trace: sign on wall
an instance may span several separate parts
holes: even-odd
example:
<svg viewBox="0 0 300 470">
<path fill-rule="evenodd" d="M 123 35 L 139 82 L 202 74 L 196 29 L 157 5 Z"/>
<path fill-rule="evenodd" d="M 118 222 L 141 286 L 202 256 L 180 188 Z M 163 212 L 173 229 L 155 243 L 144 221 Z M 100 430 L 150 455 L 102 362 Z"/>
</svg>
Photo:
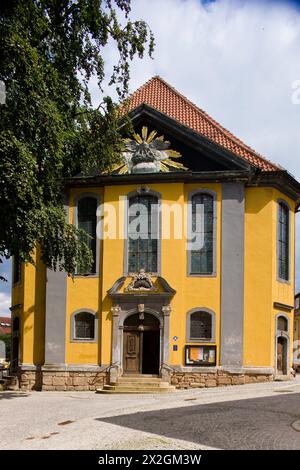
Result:
<svg viewBox="0 0 300 470">
<path fill-rule="evenodd" d="M 216 345 L 210 346 L 212 345 L 205 346 L 185 345 L 185 365 L 202 366 L 216 366 Z"/>
</svg>

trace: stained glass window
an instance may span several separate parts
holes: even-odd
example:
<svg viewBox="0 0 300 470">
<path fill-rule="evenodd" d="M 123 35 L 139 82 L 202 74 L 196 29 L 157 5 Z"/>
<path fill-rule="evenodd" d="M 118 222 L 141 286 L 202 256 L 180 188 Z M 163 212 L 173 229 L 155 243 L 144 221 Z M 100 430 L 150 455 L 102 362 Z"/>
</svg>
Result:
<svg viewBox="0 0 300 470">
<path fill-rule="evenodd" d="M 93 262 L 90 270 L 88 272 L 85 266 L 78 266 L 77 273 L 80 274 L 92 274 L 96 273 L 96 225 L 97 221 L 96 217 L 97 205 L 97 199 L 93 197 L 84 197 L 78 201 L 78 227 L 86 232 L 86 235 L 82 235 L 82 240 L 88 245 L 92 252 L 93 256 Z"/>
<path fill-rule="evenodd" d="M 95 318 L 93 314 L 86 312 L 82 312 L 75 315 L 75 339 L 94 339 L 95 335 Z"/>
<path fill-rule="evenodd" d="M 191 226 L 190 235 L 193 242 L 190 245 L 189 257 L 190 255 L 190 274 L 213 274 L 213 258 L 214 242 L 213 238 L 214 226 L 214 197 L 205 193 L 199 193 L 192 196 L 191 203 Z M 194 240 L 198 240 L 198 242 L 194 244 Z"/>
<path fill-rule="evenodd" d="M 140 269 L 144 269 L 146 272 L 157 273 L 158 269 L 158 245 L 159 231 L 158 198 L 153 195 L 136 195 L 129 198 L 128 217 L 128 272 L 131 273 L 139 272 Z"/>
<path fill-rule="evenodd" d="M 190 317 L 190 340 L 199 339 L 212 339 L 212 316 L 210 313 L 203 311 L 199 311 L 191 314 Z"/>
<path fill-rule="evenodd" d="M 279 203 L 279 209 L 278 232 L 278 271 L 279 278 L 285 280 L 289 280 L 289 209 L 287 205 L 283 203 Z"/>
</svg>

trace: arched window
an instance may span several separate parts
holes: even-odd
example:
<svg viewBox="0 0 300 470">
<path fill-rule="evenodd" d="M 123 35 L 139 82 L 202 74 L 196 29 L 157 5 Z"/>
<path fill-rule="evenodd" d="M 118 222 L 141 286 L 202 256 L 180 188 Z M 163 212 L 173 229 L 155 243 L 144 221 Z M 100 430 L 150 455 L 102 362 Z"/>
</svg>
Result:
<svg viewBox="0 0 300 470">
<path fill-rule="evenodd" d="M 194 309 L 188 312 L 187 319 L 187 341 L 214 341 L 215 337 L 215 317 L 214 313 L 209 311 L 205 309 Z"/>
<path fill-rule="evenodd" d="M 193 194 L 190 200 L 189 229 L 189 241 L 188 245 L 189 263 L 189 274 L 200 275 L 211 275 L 214 271 L 214 196 L 204 192 L 198 192 Z"/>
<path fill-rule="evenodd" d="M 137 194 L 130 197 L 128 203 L 128 221 L 127 260 L 127 269 L 128 273 L 135 273 L 143 269 L 147 272 L 154 273 L 158 273 L 158 250 L 159 228 L 158 197 L 151 194 Z"/>
<path fill-rule="evenodd" d="M 283 331 L 288 332 L 288 321 L 286 317 L 282 316 L 278 316 L 277 319 L 277 330 L 279 331 Z"/>
<path fill-rule="evenodd" d="M 281 201 L 278 207 L 278 273 L 279 279 L 287 281 L 289 280 L 289 267 L 290 263 L 289 259 L 290 243 L 290 220 L 289 208 L 285 202 Z"/>
<path fill-rule="evenodd" d="M 97 206 L 97 198 L 90 196 L 79 199 L 77 209 L 78 213 L 77 217 L 78 217 L 77 223 L 78 227 L 86 232 L 82 239 L 89 247 L 91 249 L 93 256 L 93 263 L 88 273 L 85 266 L 78 266 L 77 274 L 92 274 L 96 273 L 96 244 L 97 240 L 96 235 L 96 228 L 97 220 L 96 216 Z"/>
<path fill-rule="evenodd" d="M 74 339 L 93 340 L 95 339 L 95 315 L 91 313 L 87 312 L 80 312 L 75 315 L 74 322 Z"/>
</svg>

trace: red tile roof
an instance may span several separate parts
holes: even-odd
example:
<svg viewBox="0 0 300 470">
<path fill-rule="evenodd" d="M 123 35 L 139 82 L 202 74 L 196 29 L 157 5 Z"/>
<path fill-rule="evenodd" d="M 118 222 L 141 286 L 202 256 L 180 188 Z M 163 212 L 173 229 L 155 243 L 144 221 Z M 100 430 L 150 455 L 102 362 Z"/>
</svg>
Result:
<svg viewBox="0 0 300 470">
<path fill-rule="evenodd" d="M 7 317 L 0 317 L 0 334 L 10 334 L 11 332 L 11 318 Z"/>
<path fill-rule="evenodd" d="M 142 104 L 146 104 L 151 107 L 163 113 L 200 134 L 236 155 L 242 158 L 263 171 L 272 171 L 281 170 L 282 168 L 274 164 L 260 155 L 224 128 L 214 120 L 206 113 L 182 95 L 174 88 L 158 76 L 155 76 L 129 96 L 128 103 L 130 112 Z"/>
</svg>

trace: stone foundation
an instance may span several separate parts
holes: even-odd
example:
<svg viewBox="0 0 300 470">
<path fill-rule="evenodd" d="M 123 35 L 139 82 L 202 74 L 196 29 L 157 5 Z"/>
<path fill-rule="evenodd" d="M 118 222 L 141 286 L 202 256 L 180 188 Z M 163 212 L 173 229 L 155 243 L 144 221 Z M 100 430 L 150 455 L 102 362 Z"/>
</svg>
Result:
<svg viewBox="0 0 300 470">
<path fill-rule="evenodd" d="M 175 372 L 171 373 L 170 381 L 172 385 L 175 385 L 179 389 L 200 388 L 237 385 L 247 384 L 251 383 L 268 382 L 274 380 L 274 374 L 248 373 L 237 373 L 220 370 L 216 370 L 218 371 L 205 373 L 206 372 Z"/>
<path fill-rule="evenodd" d="M 53 391 L 94 391 L 98 388 L 102 388 L 109 383 L 109 366 L 90 367 L 85 369 L 67 366 L 56 369 L 43 367 L 33 367 L 20 368 L 19 373 L 19 379 L 20 389 L 24 390 Z M 205 388 L 212 387 L 238 385 L 263 382 L 269 382 L 274 380 L 274 373 L 269 369 L 257 369 L 251 370 L 242 368 L 238 370 L 225 370 L 221 368 L 215 368 L 207 370 L 204 369 L 198 370 L 194 367 L 189 370 L 171 370 L 171 368 L 163 371 L 162 379 L 176 386 L 177 389 Z"/>
<path fill-rule="evenodd" d="M 76 371 L 72 370 L 62 371 L 47 371 L 41 369 L 37 370 L 19 370 L 19 382 L 21 390 L 54 391 L 94 391 L 98 388 L 102 388 L 108 381 L 108 375 L 106 371 L 86 371 L 80 370 Z"/>
<path fill-rule="evenodd" d="M 42 390 L 42 379 L 41 370 L 39 369 L 29 370 L 25 370 L 19 369 L 18 372 L 19 388 L 22 390 L 28 390 L 26 391 L 34 390 L 38 391 Z"/>
</svg>

